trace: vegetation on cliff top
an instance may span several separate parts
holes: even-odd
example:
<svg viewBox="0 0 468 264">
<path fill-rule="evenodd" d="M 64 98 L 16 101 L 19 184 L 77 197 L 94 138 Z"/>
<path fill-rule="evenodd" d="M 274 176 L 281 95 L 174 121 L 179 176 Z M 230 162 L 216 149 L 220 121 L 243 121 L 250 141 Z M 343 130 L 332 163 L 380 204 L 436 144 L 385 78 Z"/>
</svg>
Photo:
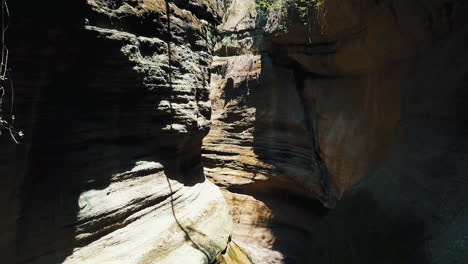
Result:
<svg viewBox="0 0 468 264">
<path fill-rule="evenodd" d="M 288 14 L 293 13 L 298 16 L 301 22 L 307 26 L 311 13 L 318 13 L 324 4 L 324 0 L 256 0 L 255 4 L 258 14 L 260 18 L 264 18 L 268 16 L 268 14 L 273 13 L 278 14 L 282 18 L 280 24 L 279 22 L 276 28 L 283 31 L 287 31 L 284 18 L 288 16 Z"/>
</svg>

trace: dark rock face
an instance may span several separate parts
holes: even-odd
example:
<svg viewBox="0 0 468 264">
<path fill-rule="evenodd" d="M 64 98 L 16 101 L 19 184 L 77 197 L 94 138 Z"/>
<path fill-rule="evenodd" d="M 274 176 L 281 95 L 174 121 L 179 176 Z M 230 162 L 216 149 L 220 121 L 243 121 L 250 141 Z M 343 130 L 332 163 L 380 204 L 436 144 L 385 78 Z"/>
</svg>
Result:
<svg viewBox="0 0 468 264">
<path fill-rule="evenodd" d="M 376 3 L 369 1 L 350 1 L 342 4 L 335 1 L 325 1 L 324 6 L 310 14 L 308 24 L 304 25 L 294 17 L 294 12 L 290 12 L 285 23 L 288 32 L 278 32 L 269 37 L 265 49 L 280 67 L 292 68 L 287 65 L 296 65 L 294 71 L 296 83 L 303 87 L 302 104 L 307 106 L 312 116 L 308 126 L 315 126 L 315 131 L 322 158 L 326 164 L 327 175 L 336 188 L 336 196 L 340 197 L 342 193 L 361 178 L 376 169 L 387 156 L 397 137 L 398 123 L 402 116 L 403 101 L 406 96 L 401 88 L 405 81 L 409 79 L 415 70 L 418 59 L 440 41 L 464 25 L 464 17 L 459 12 L 464 6 L 460 1 L 435 2 L 420 4 L 403 1 L 384 1 Z M 269 17 L 265 26 L 269 31 L 276 21 Z"/>
<path fill-rule="evenodd" d="M 221 257 L 228 247 L 231 223 L 225 203 L 217 187 L 205 180 L 200 161 L 201 140 L 208 133 L 210 121 L 209 83 L 213 44 L 211 35 L 223 12 L 223 3 L 219 1 L 115 1 L 93 0 L 71 3 L 51 0 L 43 2 L 10 1 L 11 24 L 7 38 L 16 93 L 17 125 L 27 136 L 18 147 L 2 136 L 1 165 L 1 207 L 4 213 L 0 230 L 0 251 L 3 263 L 180 263 L 206 263 Z"/>
<path fill-rule="evenodd" d="M 339 4 L 334 1 L 325 1 L 324 6 L 312 12 L 306 26 L 294 18 L 294 11 L 286 20 L 287 32 L 280 32 L 270 37 L 266 50 L 280 64 L 296 64 L 295 75 L 303 87 L 303 102 L 317 117 L 309 119 L 316 123 L 316 132 L 322 158 L 326 162 L 327 173 L 336 187 L 338 197 L 355 182 L 375 169 L 384 160 L 394 142 L 405 96 L 399 89 L 414 71 L 419 57 L 463 23 L 463 17 L 459 13 L 463 6 L 459 1 L 449 1 L 445 3 L 428 2 L 417 4 L 404 1 L 385 1 L 377 3 L 369 1 L 355 1 Z M 265 27 L 271 30 L 272 25 L 279 22 L 269 17 Z"/>
<path fill-rule="evenodd" d="M 310 248 L 298 262 L 337 263 L 461 263 L 467 262 L 466 247 L 466 178 L 467 172 L 462 157 L 466 156 L 466 115 L 467 109 L 462 100 L 468 95 L 464 80 L 468 69 L 461 62 L 466 60 L 467 19 L 461 14 L 468 6 L 460 1 L 415 3 L 406 1 L 360 2 L 349 2 L 338 5 L 335 1 L 328 1 L 318 15 L 320 22 L 316 24 L 316 39 L 304 40 L 301 36 L 308 28 L 294 27 L 284 37 L 273 38 L 272 53 L 300 63 L 302 72 L 313 73 L 305 78 L 304 90 L 305 98 L 311 108 L 316 108 L 318 141 L 331 180 L 336 187 L 339 195 L 364 176 L 371 175 L 352 190 L 322 222 L 308 244 Z"/>
<path fill-rule="evenodd" d="M 468 170 L 466 163 L 468 148 L 466 137 L 468 130 L 466 113 L 468 109 L 462 101 L 466 100 L 467 92 L 465 80 L 468 72 L 465 62 L 468 54 L 463 47 L 467 46 L 468 32 L 466 27 L 455 32 L 445 41 L 427 53 L 415 66 L 415 70 L 401 86 L 402 98 L 402 112 L 399 124 L 400 140 L 398 145 L 387 160 L 369 177 L 364 180 L 343 197 L 343 201 L 324 219 L 313 239 L 307 243 L 310 245 L 309 253 L 301 261 L 306 263 L 312 260 L 318 263 L 327 263 L 331 260 L 336 263 L 466 263 L 468 259 L 467 248 L 468 229 L 467 198 L 467 180 Z"/>
</svg>

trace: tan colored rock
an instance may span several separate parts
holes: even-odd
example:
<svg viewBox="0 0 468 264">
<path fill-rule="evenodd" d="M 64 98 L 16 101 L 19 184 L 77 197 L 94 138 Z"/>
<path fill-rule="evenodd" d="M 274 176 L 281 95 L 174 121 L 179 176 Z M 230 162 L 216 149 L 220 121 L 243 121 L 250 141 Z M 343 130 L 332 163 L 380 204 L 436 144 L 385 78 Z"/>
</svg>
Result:
<svg viewBox="0 0 468 264">
<path fill-rule="evenodd" d="M 93 242 L 76 248 L 60 263 L 175 263 L 183 258 L 185 263 L 205 263 L 216 254 L 224 250 L 231 231 L 231 219 L 219 190 L 214 185 L 207 181 L 191 186 L 184 186 L 180 182 L 169 179 L 164 174 L 162 165 L 154 162 L 140 162 L 130 171 L 114 176 L 110 185 L 104 189 L 98 190 L 91 190 L 81 193 L 78 202 L 80 210 L 74 225 L 76 234 L 75 243 L 81 244 L 87 241 Z M 29 263 L 53 263 L 57 258 L 56 254 L 47 254 L 37 258 Z M 31 242 L 26 243 L 32 247 Z"/>
<path fill-rule="evenodd" d="M 217 70 L 212 76 L 213 127 L 204 142 L 205 171 L 212 181 L 223 187 L 234 219 L 234 239 L 244 246 L 252 258 L 266 263 L 313 262 L 318 255 L 324 264 L 332 258 L 323 252 L 314 252 L 311 258 L 300 258 L 307 250 L 293 252 L 309 239 L 290 241 L 291 248 L 283 246 L 288 237 L 297 237 L 314 232 L 314 217 L 303 217 L 309 212 L 321 212 L 316 208 L 297 208 L 297 214 L 289 213 L 290 219 L 283 221 L 281 215 L 298 200 L 288 201 L 285 196 L 296 195 L 312 204 L 306 197 L 314 197 L 330 208 L 357 183 L 385 166 L 391 154 L 401 143 L 405 110 L 422 108 L 416 114 L 433 113 L 424 117 L 450 123 L 450 130 L 459 133 L 462 118 L 452 112 L 454 108 L 438 102 L 447 102 L 450 96 L 441 91 L 447 89 L 461 96 L 459 85 L 447 80 L 447 85 L 439 83 L 438 72 L 433 70 L 426 73 L 440 88 L 425 92 L 420 86 L 433 86 L 425 81 L 405 85 L 421 67 L 417 62 L 445 40 L 467 25 L 463 13 L 467 5 L 455 0 L 418 2 L 394 0 L 382 1 L 340 1 L 328 0 L 319 8 L 310 8 L 307 22 L 300 19 L 296 11 L 290 10 L 283 15 L 272 12 L 252 26 L 256 13 L 232 1 L 232 17 L 224 18 L 220 29 L 224 30 L 215 50 L 220 57 L 213 62 Z M 338 216 L 332 216 L 333 239 L 340 240 L 345 247 L 351 247 L 339 235 L 347 213 L 358 220 L 360 225 L 365 226 L 365 220 L 359 219 L 359 197 L 351 200 Z M 253 62 L 252 54 L 256 54 L 259 61 L 258 75 L 247 75 L 244 69 Z M 402 200 L 395 197 L 398 208 L 388 208 L 388 203 L 380 195 L 380 203 L 387 205 L 386 210 L 400 209 Z M 284 236 L 276 228 L 279 222 L 290 227 Z M 391 198 L 390 190 L 382 190 L 384 184 L 372 184 L 378 187 L 380 192 Z M 446 73 L 456 79 L 458 70 L 453 69 Z M 429 107 L 433 102 L 442 114 L 437 114 Z M 253 40 L 253 45 L 239 45 L 246 39 Z M 393 188 L 402 188 L 395 184 L 392 176 L 385 180 L 393 183 Z M 457 108 L 463 108 L 459 100 L 452 97 Z M 327 230 L 321 230 L 321 240 L 327 237 Z M 418 130 L 422 137 L 433 133 Z M 365 208 L 372 214 L 372 206 L 366 204 Z M 231 50 L 223 42 L 233 44 Z M 353 233 L 348 224 L 346 233 Z M 414 198 L 407 189 L 405 194 Z M 297 219 L 309 219 L 305 223 Z"/>
<path fill-rule="evenodd" d="M 245 250 L 236 243 L 234 241 L 230 241 L 227 247 L 223 253 L 219 255 L 217 259 L 216 259 L 218 263 L 223 264 L 238 264 L 240 263 L 244 264 L 260 263 L 258 262 L 252 262 L 252 260 L 249 255 L 245 252 Z"/>
<path fill-rule="evenodd" d="M 298 156 L 302 155 L 309 160 L 308 148 L 300 148 L 300 142 L 308 141 L 304 128 L 293 120 L 286 120 L 276 114 L 277 106 L 270 108 L 264 106 L 263 101 L 271 102 L 268 95 L 278 96 L 288 88 L 294 96 L 296 87 L 286 87 L 267 85 L 265 79 L 260 79 L 265 69 L 260 60 L 260 56 L 248 55 L 226 57 L 215 57 L 213 64 L 213 71 L 211 79 L 212 125 L 210 132 L 203 142 L 203 159 L 207 178 L 222 188 L 234 222 L 233 240 L 244 248 L 255 263 L 282 263 L 293 260 L 295 255 L 304 248 L 303 242 L 309 236 L 318 217 L 304 201 L 315 203 L 308 200 L 323 196 L 323 191 L 318 177 L 311 175 L 312 170 L 298 162 Z M 291 129 L 289 134 L 268 126 L 280 121 L 300 127 L 296 129 Z M 290 151 L 296 154 L 288 156 L 275 151 L 274 155 L 264 156 L 276 147 L 286 154 Z M 281 137 L 285 142 L 286 149 L 281 149 Z M 284 96 L 275 100 L 288 99 Z M 281 79 L 276 79 L 277 83 L 282 83 Z M 271 74 L 280 78 L 280 74 Z M 296 100 L 296 107 L 301 104 Z"/>
<path fill-rule="evenodd" d="M 415 3 L 410 1 L 391 0 L 374 2 L 370 1 L 342 1 L 324 1 L 323 7 L 310 9 L 306 26 L 296 18 L 296 14 L 290 9 L 281 22 L 273 13 L 265 26 L 267 31 L 276 23 L 285 23 L 286 31 L 277 30 L 270 34 L 265 45 L 276 60 L 285 62 L 282 66 L 287 68 L 294 63 L 300 79 L 291 82 L 300 82 L 303 87 L 303 104 L 308 106 L 312 121 L 316 119 L 316 135 L 322 158 L 326 164 L 328 176 L 335 187 L 338 198 L 352 185 L 371 173 L 387 158 L 398 136 L 397 132 L 402 108 L 402 83 L 410 77 L 420 56 L 432 48 L 435 42 L 448 35 L 458 25 L 464 21 L 460 11 L 464 5 L 457 1 Z"/>
</svg>

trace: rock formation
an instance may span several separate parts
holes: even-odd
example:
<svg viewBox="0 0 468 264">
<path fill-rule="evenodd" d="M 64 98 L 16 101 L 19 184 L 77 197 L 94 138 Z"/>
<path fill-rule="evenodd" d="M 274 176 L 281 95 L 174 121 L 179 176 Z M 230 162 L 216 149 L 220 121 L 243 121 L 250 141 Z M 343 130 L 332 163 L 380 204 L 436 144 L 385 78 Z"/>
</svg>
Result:
<svg viewBox="0 0 468 264">
<path fill-rule="evenodd" d="M 409 1 L 405 0 L 326 0 L 302 10 L 286 5 L 264 10 L 252 0 L 140 0 L 24 1 L 8 1 L 10 18 L 5 44 L 9 47 L 9 79 L 13 81 L 14 97 L 1 103 L 3 111 L 13 106 L 17 126 L 26 136 L 18 146 L 3 133 L 0 137 L 0 209 L 0 257 L 3 263 L 210 263 L 241 264 L 258 263 L 468 263 L 467 200 L 467 77 L 468 41 L 467 4 L 460 0 Z"/>
<path fill-rule="evenodd" d="M 406 211 L 405 199 L 415 202 L 430 195 L 420 184 L 407 189 L 401 187 L 410 184 L 408 173 L 401 171 L 403 166 L 423 171 L 413 180 L 435 184 L 429 177 L 430 173 L 417 159 L 414 164 L 403 159 L 422 147 L 411 134 L 429 138 L 441 144 L 429 150 L 439 155 L 451 144 L 461 144 L 452 154 L 458 161 L 466 151 L 461 134 L 466 133 L 466 118 L 459 114 L 467 111 L 460 98 L 466 98 L 466 89 L 462 88 L 467 68 L 455 61 L 463 61 L 466 20 L 463 15 L 466 5 L 460 1 L 434 1 L 423 3 L 408 1 L 330 1 L 316 8 L 309 8 L 308 15 L 303 19 L 295 8 L 262 11 L 251 1 L 233 1 L 219 29 L 221 33 L 212 74 L 213 127 L 205 139 L 203 149 L 206 175 L 222 187 L 234 218 L 234 237 L 253 247 L 251 257 L 267 263 L 324 263 L 349 260 L 353 255 L 334 258 L 328 255 L 340 255 L 347 242 L 339 234 L 366 237 L 365 219 L 360 212 L 367 212 L 370 222 L 383 232 L 405 232 L 416 219 L 410 218 L 398 223 L 396 216 L 389 215 L 393 224 L 379 226 L 380 217 L 372 218 L 376 206 L 369 207 L 369 203 L 378 204 L 385 211 L 390 205 L 380 198 L 400 194 L 393 201 L 394 211 Z M 309 241 L 308 237 L 315 237 L 315 224 L 323 211 L 312 204 L 308 197 L 319 199 L 326 207 L 333 207 L 343 194 L 364 177 L 375 174 L 376 179 L 360 188 L 372 193 L 376 200 L 363 201 L 359 198 L 344 198 L 343 204 L 324 220 L 316 239 Z M 459 179 L 462 185 L 466 182 L 466 171 L 460 161 L 453 164 L 460 172 L 451 171 L 446 183 L 432 190 L 438 195 L 427 203 L 436 206 L 443 195 L 455 200 L 447 206 L 453 211 L 464 210 L 457 201 L 467 200 L 462 191 L 449 194 L 450 178 Z M 399 243 L 412 247 L 425 247 L 423 240 L 409 246 L 401 235 L 385 245 L 399 249 L 394 245 Z M 378 259 L 354 257 L 355 263 L 380 263 Z M 374 242 L 364 238 L 354 246 L 363 249 Z M 447 216 L 440 218 L 461 223 L 465 216 L 461 213 L 458 217 Z M 420 215 L 429 225 L 441 227 L 426 215 Z M 307 253 L 320 246 L 323 257 Z M 379 245 L 367 255 L 392 252 L 378 249 Z M 397 256 L 387 256 L 389 263 L 401 263 Z M 391 180 L 384 177 L 394 178 L 396 182 L 387 189 L 383 186 Z M 395 253 L 406 257 L 415 261 L 406 250 Z M 445 44 L 452 54 L 436 51 Z M 444 246 L 453 246 L 446 238 L 439 237 Z M 433 132 L 439 124 L 447 129 L 443 132 Z M 457 248 L 456 259 L 461 264 L 461 251 Z M 424 80 L 425 72 L 432 76 L 431 81 Z M 422 214 L 421 210 L 414 208 L 414 215 Z M 456 241 L 466 241 L 461 234 Z M 355 209 L 362 202 L 363 210 Z M 448 140 L 446 133 L 450 133 L 452 138 Z M 262 249 L 270 255 L 261 254 Z M 398 162 L 392 167 L 389 162 Z"/>
<path fill-rule="evenodd" d="M 21 145 L 15 145 L 2 135 L 1 165 L 2 185 L 1 204 L 3 210 L 0 240 L 2 263 L 206 263 L 213 262 L 238 263 L 247 258 L 230 239 L 232 222 L 224 200 L 218 188 L 205 179 L 200 161 L 201 140 L 208 133 L 210 121 L 209 76 L 213 45 L 211 34 L 223 13 L 223 3 L 219 1 L 154 1 L 140 0 L 116 1 L 96 0 L 68 2 L 51 0 L 44 2 L 9 1 L 10 19 L 7 41 L 10 51 L 11 78 L 14 82 L 17 98 L 15 104 L 17 124 L 26 135 Z"/>
</svg>

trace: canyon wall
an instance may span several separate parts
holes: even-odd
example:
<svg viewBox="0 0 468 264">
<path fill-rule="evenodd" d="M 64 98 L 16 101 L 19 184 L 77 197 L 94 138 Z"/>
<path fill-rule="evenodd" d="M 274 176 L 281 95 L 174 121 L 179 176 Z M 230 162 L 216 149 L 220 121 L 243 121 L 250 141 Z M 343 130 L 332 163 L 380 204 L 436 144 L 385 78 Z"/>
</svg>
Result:
<svg viewBox="0 0 468 264">
<path fill-rule="evenodd" d="M 224 1 L 154 1 L 140 0 L 116 1 L 94 0 L 69 2 L 51 0 L 41 2 L 9 1 L 10 21 L 7 37 L 10 57 L 11 77 L 15 90 L 16 126 L 26 134 L 20 145 L 15 145 L 7 134 L 1 136 L 1 200 L 0 254 L 3 263 L 249 263 L 248 259 L 230 238 L 232 225 L 226 204 L 218 188 L 205 179 L 200 159 L 201 143 L 210 126 L 209 75 L 214 43 L 212 35 L 224 12 Z"/>
<path fill-rule="evenodd" d="M 283 22 L 286 32 L 274 26 L 282 21 L 271 14 L 264 23 L 266 32 L 271 32 L 266 50 L 280 67 L 293 68 L 304 101 L 312 115 L 310 119 L 314 124 L 308 125 L 314 128 L 322 158 L 326 164 L 328 175 L 336 188 L 338 198 L 354 183 L 377 168 L 387 155 L 392 147 L 398 132 L 406 95 L 402 87 L 417 69 L 417 62 L 451 34 L 465 25 L 463 12 L 465 5 L 459 1 L 427 1 L 423 3 L 391 0 L 387 1 L 324 1 L 323 5 L 311 12 L 307 19 L 299 19 L 293 9 L 286 17 Z"/>
<path fill-rule="evenodd" d="M 7 36 L 10 76 L 14 86 L 16 126 L 26 134 L 18 146 L 5 133 L 0 138 L 0 189 L 0 258 L 7 263 L 251 263 L 467 263 L 466 165 L 468 124 L 466 103 L 467 95 L 467 4 L 459 0 L 408 1 L 404 0 L 360 1 L 325 0 L 322 5 L 309 8 L 305 17 L 295 8 L 263 10 L 252 0 L 89 0 L 70 3 L 56 0 L 37 2 L 9 1 L 11 18 Z M 12 106 L 6 100 L 3 110 Z"/>
<path fill-rule="evenodd" d="M 389 154 L 380 157 L 381 149 L 368 153 L 375 155 L 378 162 L 373 162 L 369 176 L 348 192 L 329 215 L 324 218 L 314 235 L 308 243 L 309 249 L 299 262 L 332 263 L 466 263 L 468 259 L 467 249 L 468 233 L 467 192 L 468 122 L 466 101 L 468 97 L 467 81 L 468 71 L 467 65 L 468 25 L 466 17 L 467 4 L 462 1 L 428 1 L 422 4 L 409 1 L 387 1 L 393 11 L 387 15 L 394 17 L 394 34 L 388 30 L 374 30 L 375 34 L 387 33 L 375 44 L 388 50 L 380 56 L 375 51 L 372 57 L 374 61 L 382 61 L 393 70 L 371 75 L 371 84 L 376 85 L 374 95 L 383 98 L 374 102 L 373 111 L 366 112 L 372 116 L 368 124 L 380 126 L 377 131 L 393 129 L 397 136 Z M 368 144 L 377 148 L 385 147 L 380 137 L 386 135 L 379 131 L 366 138 Z M 389 119 L 387 114 L 382 115 L 384 109 L 394 109 L 398 111 L 397 119 Z M 368 22 L 370 28 L 382 24 L 381 17 Z M 323 85 L 314 93 L 326 95 L 327 86 Z M 396 93 L 392 96 L 381 89 L 394 89 Z M 373 50 L 372 46 L 367 46 L 367 50 Z"/>
<path fill-rule="evenodd" d="M 318 7 L 309 8 L 307 15 L 302 18 L 300 11 L 294 8 L 261 10 L 253 1 L 233 1 L 221 25 L 212 74 L 213 127 L 203 143 L 203 158 L 207 176 L 222 188 L 234 219 L 234 237 L 245 243 L 253 258 L 266 263 L 345 263 L 351 259 L 357 263 L 404 263 L 398 261 L 414 261 L 421 256 L 400 249 L 404 247 L 421 249 L 428 245 L 424 238 L 438 236 L 439 248 L 429 247 L 425 250 L 434 250 L 465 243 L 466 229 L 456 237 L 443 236 L 430 228 L 423 237 L 414 238 L 413 234 L 400 235 L 411 230 L 420 218 L 428 225 L 441 230 L 442 222 L 456 221 L 454 229 L 460 230 L 465 214 L 461 201 L 466 200 L 466 172 L 464 164 L 466 128 L 466 67 L 463 63 L 466 53 L 462 47 L 466 44 L 466 4 L 461 1 L 340 1 L 328 0 Z M 440 208 L 440 203 L 447 203 L 447 210 L 460 213 L 456 216 L 434 209 L 434 217 L 429 217 L 423 207 Z M 355 190 L 364 190 L 372 195 L 354 197 L 350 189 L 365 177 L 371 177 Z M 312 200 L 319 199 L 325 207 L 339 207 L 317 224 L 325 211 Z M 440 179 L 434 182 L 432 169 L 426 168 L 431 159 L 439 159 L 444 166 L 433 165 Z M 460 245 L 453 253 L 459 264 L 463 254 Z M 353 246 L 369 253 L 353 256 Z M 375 232 L 383 236 L 371 239 Z M 462 186 L 452 190 L 455 183 Z M 413 210 L 412 216 L 403 213 Z M 447 155 L 450 148 L 457 149 Z M 366 230 L 366 220 L 371 227 Z M 343 237 L 357 237 L 350 240 Z"/>
</svg>

